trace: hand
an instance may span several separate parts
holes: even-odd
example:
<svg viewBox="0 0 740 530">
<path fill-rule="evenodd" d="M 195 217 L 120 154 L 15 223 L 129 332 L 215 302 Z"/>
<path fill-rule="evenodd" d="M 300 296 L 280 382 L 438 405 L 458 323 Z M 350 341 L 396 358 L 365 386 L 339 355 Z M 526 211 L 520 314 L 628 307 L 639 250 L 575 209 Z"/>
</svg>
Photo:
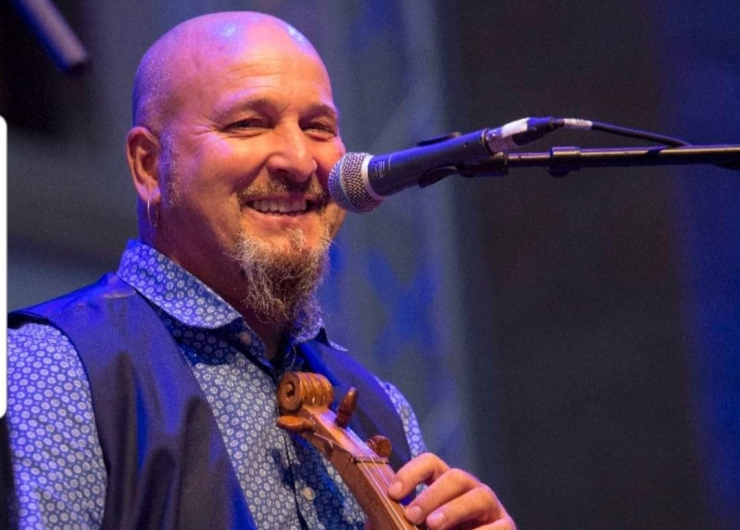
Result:
<svg viewBox="0 0 740 530">
<path fill-rule="evenodd" d="M 429 486 L 411 502 L 405 509 L 406 518 L 413 524 L 425 523 L 430 530 L 465 529 L 498 530 L 517 530 L 514 522 L 500 503 L 492 490 L 472 475 L 460 469 L 452 469 L 438 457 L 429 453 L 425 453 L 410 461 L 398 471 L 388 490 L 388 495 L 395 500 L 400 500 L 412 493 L 418 485 L 424 483 Z"/>
</svg>

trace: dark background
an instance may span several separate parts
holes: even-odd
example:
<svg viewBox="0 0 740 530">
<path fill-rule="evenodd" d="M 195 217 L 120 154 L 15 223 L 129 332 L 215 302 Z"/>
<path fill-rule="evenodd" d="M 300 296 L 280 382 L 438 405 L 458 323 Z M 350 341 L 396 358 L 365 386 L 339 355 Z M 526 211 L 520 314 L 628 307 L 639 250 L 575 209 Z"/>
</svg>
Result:
<svg viewBox="0 0 740 530">
<path fill-rule="evenodd" d="M 369 304 L 328 301 L 340 323 L 348 306 L 354 330 L 341 338 L 360 352 L 383 325 L 376 315 L 398 320 L 381 292 L 414 279 L 422 261 L 445 273 L 440 298 L 410 306 L 408 325 L 448 330 L 455 347 L 444 360 L 429 358 L 424 379 L 408 375 L 415 352 L 391 360 L 369 356 L 364 360 L 400 386 L 418 409 L 430 447 L 472 470 L 494 487 L 522 529 L 587 528 L 599 529 L 740 528 L 740 207 L 740 175 L 717 168 L 587 169 L 557 180 L 542 170 L 517 170 L 507 177 L 490 180 L 463 180 L 441 184 L 445 216 L 424 205 L 428 192 L 407 191 L 377 213 L 348 221 L 342 247 L 371 247 L 387 258 L 397 276 L 372 275 L 374 254 L 338 254 L 339 270 L 363 269 L 361 280 L 347 273 L 330 281 L 328 290 L 344 293 L 344 283 L 361 284 L 378 295 Z M 500 1 L 211 2 L 208 9 L 194 3 L 98 2 L 94 5 L 66 0 L 58 4 L 96 58 L 89 73 L 70 79 L 58 73 L 8 1 L 0 4 L 0 113 L 9 122 L 9 306 L 17 308 L 82 285 L 114 266 L 126 239 L 135 235 L 134 200 L 123 159 L 122 139 L 128 126 L 128 92 L 137 61 L 148 45 L 176 22 L 210 10 L 249 8 L 278 14 L 306 33 L 328 62 L 344 117 L 344 137 L 350 150 L 388 151 L 451 130 L 471 131 L 528 116 L 581 117 L 665 133 L 699 144 L 740 142 L 740 9 L 734 1 L 678 2 Z M 526 150 L 546 150 L 550 145 L 623 146 L 640 143 L 594 133 L 558 132 Z M 395 102 L 405 98 L 412 105 L 429 100 L 436 118 L 394 116 Z M 455 409 L 445 407 L 434 386 L 454 378 Z M 414 91 L 398 83 L 413 68 L 422 75 Z M 440 442 L 435 435 L 456 420 L 464 427 Z M 404 121 L 405 135 L 393 136 L 393 120 Z M 417 245 L 428 249 L 415 261 L 405 261 Z M 425 238 L 407 228 L 422 219 Z"/>
<path fill-rule="evenodd" d="M 562 180 L 550 179 L 542 170 L 523 170 L 490 186 L 468 181 L 456 188 L 456 210 L 465 261 L 466 298 L 473 306 L 466 335 L 468 348 L 482 353 L 471 358 L 470 382 L 498 402 L 498 423 L 481 422 L 476 430 L 478 452 L 499 446 L 500 459 L 482 460 L 486 475 L 504 474 L 514 496 L 509 505 L 523 528 L 740 528 L 738 370 L 739 334 L 738 174 L 703 167 L 690 169 L 586 170 Z M 448 99 L 463 128 L 503 122 L 512 114 L 577 116 L 659 131 L 697 143 L 733 143 L 740 139 L 740 75 L 737 4 L 713 1 L 699 6 L 688 2 L 571 2 L 467 2 L 445 5 L 443 18 L 457 23 L 447 34 Z M 636 142 L 572 134 L 558 145 L 624 145 Z"/>
</svg>

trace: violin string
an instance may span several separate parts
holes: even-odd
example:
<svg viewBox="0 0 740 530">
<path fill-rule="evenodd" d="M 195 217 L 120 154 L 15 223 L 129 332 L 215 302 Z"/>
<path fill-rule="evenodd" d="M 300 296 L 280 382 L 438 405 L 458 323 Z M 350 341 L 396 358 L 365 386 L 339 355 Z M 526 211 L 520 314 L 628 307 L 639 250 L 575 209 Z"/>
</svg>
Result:
<svg viewBox="0 0 740 530">
<path fill-rule="evenodd" d="M 394 474 L 392 470 L 389 466 L 384 466 L 377 469 L 384 475 L 383 480 L 386 486 L 386 492 L 388 485 L 389 487 L 394 477 Z M 407 521 L 403 515 L 404 508 L 399 502 L 391 501 L 398 507 L 400 507 L 401 511 L 401 516 L 404 524 L 418 530 L 421 530 L 421 526 L 416 525 L 411 523 Z"/>
<path fill-rule="evenodd" d="M 405 519 L 396 509 L 401 504 L 393 501 L 387 496 L 387 487 L 391 484 L 392 475 L 388 466 L 371 466 L 364 462 L 358 462 L 358 465 L 365 470 L 364 475 L 370 479 L 375 489 L 379 492 L 381 501 L 387 505 L 394 518 L 401 526 L 406 525 L 407 527 L 411 524 L 411 528 L 420 529 L 420 527 L 412 524 Z M 379 474 L 379 482 L 376 478 L 376 470 Z M 385 489 L 381 487 L 381 483 L 385 485 Z"/>
<path fill-rule="evenodd" d="M 385 474 L 384 480 L 386 487 L 386 492 L 388 485 L 389 487 L 394 478 L 395 474 L 390 466 L 384 466 L 379 469 L 384 476 Z M 406 525 L 410 525 L 413 529 L 421 530 L 422 527 L 411 523 L 406 520 L 404 515 L 403 521 Z M 394 502 L 397 506 L 401 507 L 402 512 L 404 511 L 404 507 L 399 503 L 401 502 Z"/>
<path fill-rule="evenodd" d="M 402 526 L 405 522 L 395 508 L 394 503 L 387 496 L 387 486 L 389 485 L 389 481 L 381 476 L 381 482 L 385 484 L 386 488 L 382 488 L 380 483 L 376 479 L 375 471 L 378 470 L 376 466 L 371 466 L 363 461 L 358 464 L 365 470 L 365 474 L 371 481 L 381 500 L 388 508 L 394 519 Z"/>
</svg>

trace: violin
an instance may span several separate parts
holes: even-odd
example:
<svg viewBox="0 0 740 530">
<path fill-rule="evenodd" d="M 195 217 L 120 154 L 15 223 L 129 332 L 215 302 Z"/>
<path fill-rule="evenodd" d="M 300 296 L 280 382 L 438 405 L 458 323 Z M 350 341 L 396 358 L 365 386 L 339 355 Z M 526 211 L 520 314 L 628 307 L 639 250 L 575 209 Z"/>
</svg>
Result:
<svg viewBox="0 0 740 530">
<path fill-rule="evenodd" d="M 278 386 L 277 397 L 279 416 L 276 422 L 278 427 L 300 435 L 310 443 L 332 464 L 355 497 L 375 530 L 410 530 L 427 528 L 411 524 L 405 519 L 403 506 L 389 497 L 386 492 L 395 474 L 388 463 L 391 450 L 389 439 L 377 435 L 365 443 L 347 427 L 357 403 L 357 391 L 352 387 L 338 406 L 335 414 L 329 407 L 334 398 L 332 386 L 324 376 L 312 373 L 294 372 L 284 375 Z"/>
</svg>

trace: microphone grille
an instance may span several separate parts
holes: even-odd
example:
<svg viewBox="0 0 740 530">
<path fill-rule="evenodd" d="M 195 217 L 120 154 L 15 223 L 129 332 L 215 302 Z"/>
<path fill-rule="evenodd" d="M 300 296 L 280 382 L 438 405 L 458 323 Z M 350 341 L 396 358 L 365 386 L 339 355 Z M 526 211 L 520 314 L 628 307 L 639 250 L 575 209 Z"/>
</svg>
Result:
<svg viewBox="0 0 740 530">
<path fill-rule="evenodd" d="M 383 201 L 375 198 L 368 191 L 362 172 L 365 160 L 372 157 L 366 153 L 347 153 L 335 164 L 330 173 L 328 180 L 329 193 L 338 205 L 344 209 L 358 213 L 366 213 L 375 209 Z"/>
</svg>

